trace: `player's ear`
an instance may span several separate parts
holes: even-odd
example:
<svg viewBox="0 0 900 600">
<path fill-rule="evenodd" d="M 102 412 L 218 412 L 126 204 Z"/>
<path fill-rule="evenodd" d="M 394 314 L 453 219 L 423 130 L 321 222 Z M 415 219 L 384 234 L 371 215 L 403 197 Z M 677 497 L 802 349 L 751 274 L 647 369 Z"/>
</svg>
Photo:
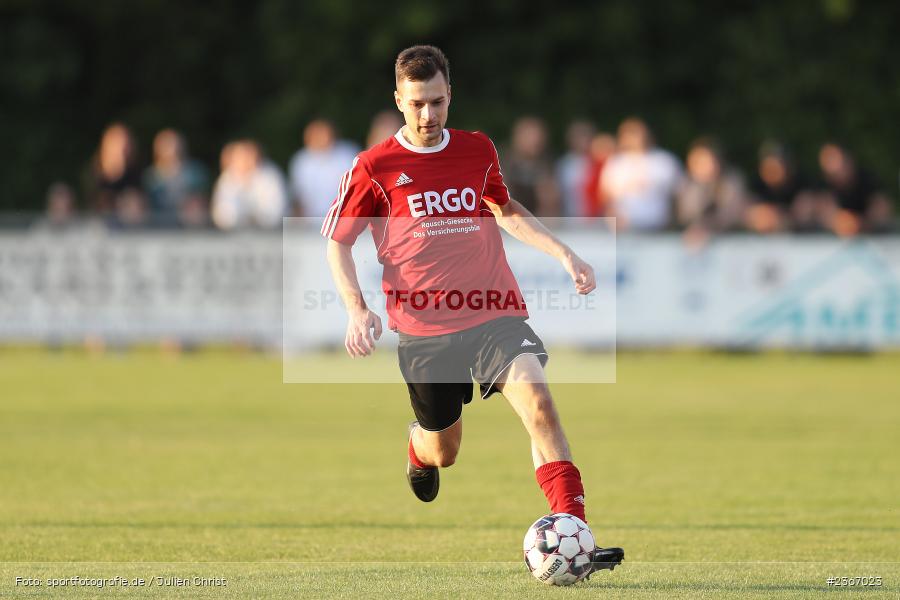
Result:
<svg viewBox="0 0 900 600">
<path fill-rule="evenodd" d="M 448 106 L 451 100 L 451 88 L 449 84 L 448 85 L 447 98 L 447 99 Z"/>
<path fill-rule="evenodd" d="M 394 90 L 394 95 L 395 103 L 399 111 L 403 112 L 402 107 L 402 97 L 399 92 L 400 91 Z"/>
</svg>

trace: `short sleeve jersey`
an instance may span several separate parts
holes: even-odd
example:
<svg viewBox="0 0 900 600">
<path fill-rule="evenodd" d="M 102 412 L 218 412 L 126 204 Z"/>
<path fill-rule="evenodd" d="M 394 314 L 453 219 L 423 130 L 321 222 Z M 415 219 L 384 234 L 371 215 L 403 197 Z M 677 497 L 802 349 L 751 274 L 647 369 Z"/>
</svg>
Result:
<svg viewBox="0 0 900 600">
<path fill-rule="evenodd" d="M 379 260 L 384 267 L 382 285 L 387 298 L 388 328 L 412 335 L 440 335 L 464 330 L 502 316 L 528 316 L 525 303 L 508 263 L 496 219 L 486 203 L 504 205 L 511 199 L 504 183 L 495 146 L 484 133 L 445 129 L 440 144 L 430 147 L 415 147 L 402 136 L 402 129 L 395 136 L 359 154 L 342 180 L 338 192 L 322 226 L 322 236 L 351 246 L 366 227 L 371 229 Z"/>
</svg>

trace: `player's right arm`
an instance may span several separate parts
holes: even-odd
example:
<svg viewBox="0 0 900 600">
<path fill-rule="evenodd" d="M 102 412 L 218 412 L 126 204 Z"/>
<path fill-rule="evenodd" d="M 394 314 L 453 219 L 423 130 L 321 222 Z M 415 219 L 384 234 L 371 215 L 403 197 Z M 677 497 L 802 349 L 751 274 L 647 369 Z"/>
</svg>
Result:
<svg viewBox="0 0 900 600">
<path fill-rule="evenodd" d="M 348 316 L 348 324 L 345 339 L 345 349 L 353 357 L 370 355 L 375 348 L 375 340 L 379 339 L 382 333 L 382 326 L 380 317 L 368 308 L 359 285 L 351 246 L 330 239 L 327 243 L 327 258 L 335 284 L 347 310 Z"/>
<path fill-rule="evenodd" d="M 366 162 L 357 157 L 352 166 L 342 179 L 337 196 L 324 221 L 321 232 L 328 240 L 326 256 L 335 284 L 348 313 L 348 324 L 345 339 L 345 349 L 353 357 L 370 355 L 374 349 L 376 340 L 381 337 L 382 327 L 380 317 L 368 308 L 358 282 L 357 272 L 352 254 L 352 246 L 359 234 L 364 230 L 375 213 L 375 200 L 370 171 Z"/>
</svg>

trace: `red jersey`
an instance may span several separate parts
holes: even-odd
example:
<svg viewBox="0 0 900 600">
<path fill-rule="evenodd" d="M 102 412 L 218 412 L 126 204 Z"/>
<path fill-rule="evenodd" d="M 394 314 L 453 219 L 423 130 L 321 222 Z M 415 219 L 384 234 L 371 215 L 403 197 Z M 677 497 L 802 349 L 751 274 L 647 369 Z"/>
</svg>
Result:
<svg viewBox="0 0 900 600">
<path fill-rule="evenodd" d="M 387 298 L 388 328 L 412 335 L 437 335 L 461 331 L 502 316 L 528 316 L 523 297 L 506 259 L 499 228 L 486 202 L 504 206 L 510 199 L 500 171 L 497 151 L 485 134 L 445 128 L 441 143 L 432 147 L 415 147 L 402 136 L 402 128 L 395 136 L 359 154 L 344 177 L 321 230 L 325 237 L 350 246 L 367 226 L 372 232 L 379 260 L 384 266 L 382 285 Z"/>
</svg>

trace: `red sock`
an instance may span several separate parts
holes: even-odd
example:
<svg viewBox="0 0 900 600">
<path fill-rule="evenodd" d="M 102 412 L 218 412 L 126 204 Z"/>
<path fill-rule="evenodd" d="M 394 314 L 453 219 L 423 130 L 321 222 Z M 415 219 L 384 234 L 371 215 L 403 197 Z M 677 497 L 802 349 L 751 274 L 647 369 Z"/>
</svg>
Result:
<svg viewBox="0 0 900 600">
<path fill-rule="evenodd" d="M 416 454 L 413 445 L 411 437 L 408 444 L 408 456 L 411 463 L 418 468 L 425 468 L 428 466 L 423 464 Z"/>
<path fill-rule="evenodd" d="M 571 461 L 555 461 L 540 466 L 536 471 L 536 478 L 550 505 L 551 510 L 554 514 L 561 512 L 571 514 L 585 521 L 584 491 L 579 471 Z"/>
</svg>

